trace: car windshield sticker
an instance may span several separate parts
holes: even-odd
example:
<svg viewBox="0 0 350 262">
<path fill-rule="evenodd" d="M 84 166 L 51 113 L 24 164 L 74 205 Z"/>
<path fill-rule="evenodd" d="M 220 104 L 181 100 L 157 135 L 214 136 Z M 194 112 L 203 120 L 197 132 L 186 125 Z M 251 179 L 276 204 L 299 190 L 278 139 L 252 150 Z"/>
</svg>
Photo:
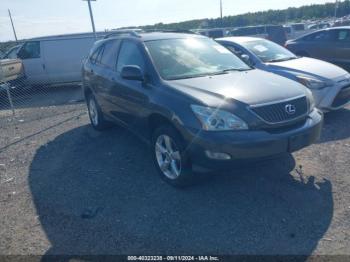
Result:
<svg viewBox="0 0 350 262">
<path fill-rule="evenodd" d="M 255 49 L 260 52 L 264 52 L 268 50 L 265 46 L 261 45 L 257 45 L 253 47 L 255 48 L 253 49 Z"/>
<path fill-rule="evenodd" d="M 230 51 L 224 47 L 223 46 L 215 45 L 216 46 L 212 46 L 219 52 L 225 54 L 230 53 Z"/>
</svg>

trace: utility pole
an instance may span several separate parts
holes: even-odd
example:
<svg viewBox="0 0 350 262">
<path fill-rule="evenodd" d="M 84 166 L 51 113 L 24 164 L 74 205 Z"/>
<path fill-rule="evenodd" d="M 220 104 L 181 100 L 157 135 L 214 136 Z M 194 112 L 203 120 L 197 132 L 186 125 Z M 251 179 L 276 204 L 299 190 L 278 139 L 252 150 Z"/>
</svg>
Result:
<svg viewBox="0 0 350 262">
<path fill-rule="evenodd" d="M 18 41 L 14 25 L 11 14 L 10 9 L 8 9 L 8 12 L 10 19 L 12 27 L 16 42 L 18 43 Z"/>
<path fill-rule="evenodd" d="M 97 38 L 96 33 L 95 25 L 92 11 L 91 2 L 92 1 L 97 1 L 95 0 L 84 0 L 82 1 L 87 1 L 88 3 L 89 10 L 91 22 L 94 35 L 95 39 Z"/>
<path fill-rule="evenodd" d="M 223 9 L 222 0 L 220 0 L 220 12 L 221 22 L 221 26 L 223 26 Z"/>
<path fill-rule="evenodd" d="M 335 13 L 334 18 L 335 20 L 334 21 L 338 20 L 337 19 L 337 14 L 339 6 L 339 0 L 336 0 L 335 7 Z"/>
</svg>

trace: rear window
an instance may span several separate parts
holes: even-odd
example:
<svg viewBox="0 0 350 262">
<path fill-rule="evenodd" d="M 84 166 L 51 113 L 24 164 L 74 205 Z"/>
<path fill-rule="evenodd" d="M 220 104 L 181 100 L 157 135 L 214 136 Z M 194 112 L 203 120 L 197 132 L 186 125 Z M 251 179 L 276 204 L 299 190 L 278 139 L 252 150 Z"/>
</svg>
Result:
<svg viewBox="0 0 350 262">
<path fill-rule="evenodd" d="M 102 54 L 104 46 L 101 46 L 99 47 L 93 51 L 92 55 L 90 57 L 90 62 L 94 64 L 98 62 L 99 62 L 100 55 Z"/>
<path fill-rule="evenodd" d="M 117 52 L 119 48 L 120 45 L 120 41 L 118 40 L 113 40 L 115 41 L 110 41 L 105 44 L 103 50 L 100 63 L 105 66 L 112 69 L 115 69 L 117 57 Z"/>
<path fill-rule="evenodd" d="M 322 32 L 317 32 L 306 36 L 302 38 L 305 41 L 326 41 L 331 40 L 331 35 L 330 31 L 320 31 Z"/>
<path fill-rule="evenodd" d="M 348 30 L 339 30 L 337 31 L 336 32 L 336 41 L 343 42 L 350 42 L 350 31 Z"/>
</svg>

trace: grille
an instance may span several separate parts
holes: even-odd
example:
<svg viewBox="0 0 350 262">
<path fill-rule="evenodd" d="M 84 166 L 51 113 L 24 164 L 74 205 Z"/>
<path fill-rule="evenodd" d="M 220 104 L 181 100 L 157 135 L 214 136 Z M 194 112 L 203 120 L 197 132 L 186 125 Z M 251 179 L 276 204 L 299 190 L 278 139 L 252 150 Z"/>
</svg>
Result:
<svg viewBox="0 0 350 262">
<path fill-rule="evenodd" d="M 299 118 L 307 114 L 308 108 L 308 104 L 306 96 L 299 98 L 274 104 L 265 105 L 261 106 L 255 106 L 251 108 L 252 111 L 265 121 L 269 123 L 273 123 L 273 124 L 291 121 Z M 295 111 L 294 113 L 288 113 L 286 109 L 290 104 Z"/>
</svg>

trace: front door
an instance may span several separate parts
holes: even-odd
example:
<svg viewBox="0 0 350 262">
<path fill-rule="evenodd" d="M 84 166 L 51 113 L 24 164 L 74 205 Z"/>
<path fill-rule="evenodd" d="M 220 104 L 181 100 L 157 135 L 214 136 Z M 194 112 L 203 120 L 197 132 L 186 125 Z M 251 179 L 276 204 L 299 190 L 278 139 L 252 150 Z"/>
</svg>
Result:
<svg viewBox="0 0 350 262">
<path fill-rule="evenodd" d="M 140 67 L 145 74 L 145 58 L 144 53 L 137 42 L 130 40 L 124 40 L 121 45 L 118 57 L 116 72 L 113 82 L 115 83 L 109 91 L 114 104 L 117 105 L 113 111 L 114 116 L 135 130 L 142 128 L 144 116 L 147 115 L 148 97 L 149 93 L 153 91 L 145 86 L 148 85 L 140 81 L 123 79 L 121 76 L 122 67 L 131 65 Z"/>
</svg>

